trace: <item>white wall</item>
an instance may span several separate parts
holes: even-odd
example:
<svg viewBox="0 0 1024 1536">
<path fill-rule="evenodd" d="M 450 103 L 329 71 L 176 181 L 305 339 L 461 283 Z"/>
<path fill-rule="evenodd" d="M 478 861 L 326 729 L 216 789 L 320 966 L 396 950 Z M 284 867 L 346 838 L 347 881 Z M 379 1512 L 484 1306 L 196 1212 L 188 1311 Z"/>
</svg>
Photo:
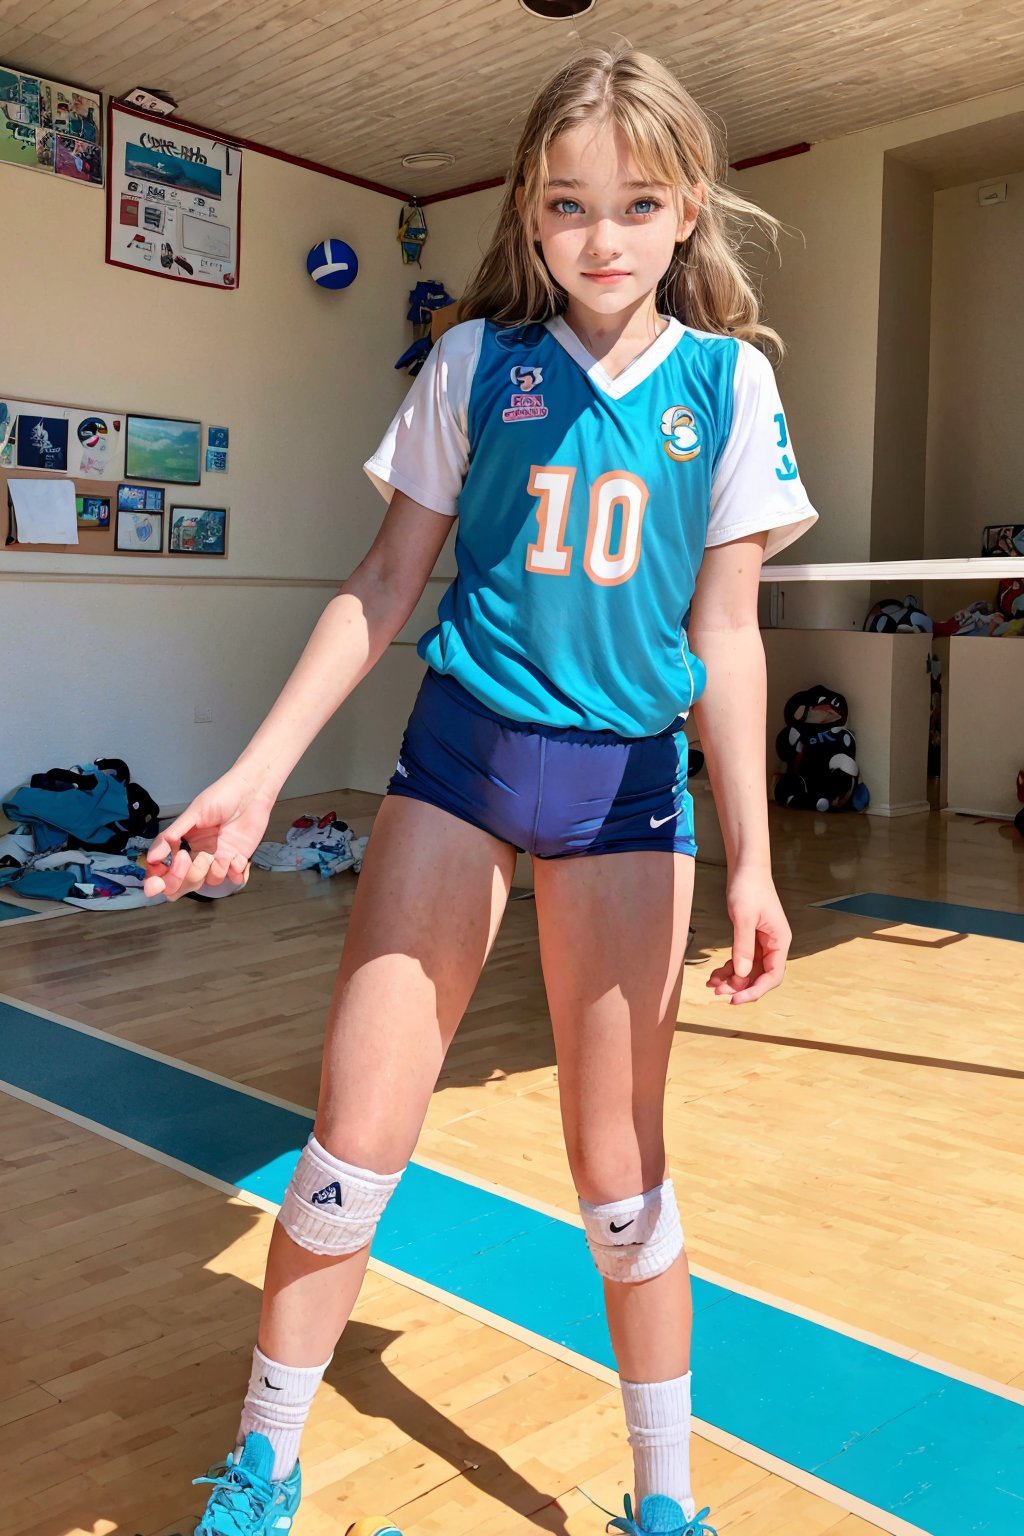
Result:
<svg viewBox="0 0 1024 1536">
<path fill-rule="evenodd" d="M 950 809 L 965 813 L 1014 817 L 1019 809 L 1016 794 L 1016 778 L 1024 763 L 1024 669 L 1021 665 L 1024 640 L 1009 638 L 952 637 L 949 641 L 948 665 L 943 680 L 947 726 L 946 792 Z"/>
<path fill-rule="evenodd" d="M 982 528 L 989 523 L 1024 521 L 1024 436 L 1019 425 L 1024 381 L 1024 172 L 1007 177 L 1007 201 L 987 206 L 978 205 L 977 182 L 935 193 L 933 302 L 931 320 L 932 369 L 928 423 L 927 497 L 925 555 L 937 558 L 980 555 Z"/>
<path fill-rule="evenodd" d="M 888 154 L 884 158 L 881 260 L 879 290 L 870 557 L 873 561 L 921 559 L 924 553 L 926 444 L 928 410 L 934 184 L 929 174 Z"/>
<path fill-rule="evenodd" d="M 188 417 L 230 427 L 230 474 L 205 477 L 200 491 L 230 504 L 230 555 L 224 562 L 0 552 L 0 585 L 5 661 L 1 682 L 0 795 L 42 769 L 99 755 L 121 756 L 165 808 L 183 803 L 233 760 L 272 701 L 327 600 L 368 548 L 385 506 L 361 470 L 409 383 L 392 365 L 413 337 L 404 312 L 418 269 L 403 266 L 395 234 L 398 204 L 391 198 L 251 152 L 245 160 L 241 285 L 234 294 L 189 287 L 110 267 L 104 263 L 104 196 L 95 190 L 0 165 L 0 265 L 6 276 L 0 390 L 21 397 Z M 363 705 L 344 708 L 296 772 L 288 793 L 303 793 L 348 783 L 379 788 L 379 773 L 368 769 L 395 728 L 391 711 L 380 727 Z M 315 287 L 304 270 L 307 250 L 328 234 L 348 239 L 360 257 L 360 274 L 351 289 L 333 294 Z M 195 703 L 213 704 L 213 724 L 193 724 Z M 248 578 L 272 578 L 275 587 L 237 585 Z"/>
</svg>

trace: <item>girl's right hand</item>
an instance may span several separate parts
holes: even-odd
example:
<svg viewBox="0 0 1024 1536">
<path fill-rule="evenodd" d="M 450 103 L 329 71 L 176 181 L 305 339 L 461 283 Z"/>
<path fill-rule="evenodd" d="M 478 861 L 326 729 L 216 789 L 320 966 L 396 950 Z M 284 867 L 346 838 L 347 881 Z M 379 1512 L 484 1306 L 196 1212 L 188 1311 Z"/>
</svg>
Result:
<svg viewBox="0 0 1024 1536">
<path fill-rule="evenodd" d="M 217 886 L 229 878 L 239 887 L 247 883 L 251 856 L 263 838 L 274 804 L 274 796 L 255 790 L 235 768 L 230 770 L 193 800 L 165 831 L 158 833 L 146 854 L 147 874 L 143 890 L 147 898 L 162 894 L 172 901 L 207 884 Z M 187 838 L 191 853 L 180 845 Z"/>
</svg>

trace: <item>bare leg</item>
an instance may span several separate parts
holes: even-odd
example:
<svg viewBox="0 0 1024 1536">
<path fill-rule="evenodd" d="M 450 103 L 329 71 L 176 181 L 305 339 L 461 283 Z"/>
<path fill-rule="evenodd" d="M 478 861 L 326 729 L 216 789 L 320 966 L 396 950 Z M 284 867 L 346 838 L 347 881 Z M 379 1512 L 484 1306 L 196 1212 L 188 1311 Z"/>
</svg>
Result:
<svg viewBox="0 0 1024 1536">
<path fill-rule="evenodd" d="M 403 797 L 389 797 L 381 806 L 360 878 L 328 1019 L 315 1136 L 329 1152 L 348 1163 L 380 1173 L 399 1172 L 412 1155 L 441 1066 L 497 933 L 510 887 L 516 856 L 510 846 L 432 806 Z M 261 1352 L 284 1365 L 310 1367 L 328 1359 L 352 1312 L 365 1274 L 369 1247 L 342 1258 L 316 1256 L 294 1243 L 277 1223 L 269 1251 L 258 1340 Z"/>
<path fill-rule="evenodd" d="M 664 1088 L 678 1009 L 694 873 L 691 857 L 655 852 L 617 854 L 534 863 L 542 958 L 556 1046 L 562 1114 L 568 1156 L 578 1192 L 588 1202 L 600 1204 L 649 1190 L 666 1178 L 663 1120 Z M 655 1382 L 684 1374 L 689 1368 L 691 1309 L 688 1267 L 684 1253 L 663 1275 L 636 1285 L 604 1282 L 609 1326 L 620 1374 L 631 1381 Z"/>
</svg>

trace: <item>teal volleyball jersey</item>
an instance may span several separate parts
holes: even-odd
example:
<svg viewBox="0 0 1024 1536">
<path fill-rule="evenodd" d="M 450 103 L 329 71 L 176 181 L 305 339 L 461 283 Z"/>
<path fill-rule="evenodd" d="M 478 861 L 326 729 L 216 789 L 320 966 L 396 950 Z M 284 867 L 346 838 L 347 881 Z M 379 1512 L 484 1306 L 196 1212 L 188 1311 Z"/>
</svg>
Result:
<svg viewBox="0 0 1024 1536">
<path fill-rule="evenodd" d="M 398 488 L 441 515 L 457 515 L 456 576 L 441 600 L 437 623 L 421 639 L 418 652 L 433 670 L 452 677 L 494 711 L 518 721 L 647 737 L 666 728 L 699 698 L 706 680 L 703 662 L 688 649 L 686 625 L 704 547 L 767 529 L 772 555 L 817 519 L 801 485 L 771 366 L 751 344 L 685 327 L 673 319 L 652 345 L 613 379 L 588 353 L 562 317 L 508 329 L 478 319 L 451 328 L 433 349 L 377 452 L 364 467 L 386 495 Z"/>
</svg>

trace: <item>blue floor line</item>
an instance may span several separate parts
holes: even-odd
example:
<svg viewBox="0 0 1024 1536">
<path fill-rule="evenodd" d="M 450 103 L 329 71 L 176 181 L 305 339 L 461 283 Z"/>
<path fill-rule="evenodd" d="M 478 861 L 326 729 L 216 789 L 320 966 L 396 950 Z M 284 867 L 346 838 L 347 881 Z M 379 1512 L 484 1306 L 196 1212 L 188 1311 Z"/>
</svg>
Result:
<svg viewBox="0 0 1024 1536">
<path fill-rule="evenodd" d="M 0 900 L 0 923 L 22 919 L 34 915 L 30 910 L 12 903 Z"/>
<path fill-rule="evenodd" d="M 1019 1536 L 1024 1526 L 1024 1407 L 722 1286 L 694 1279 L 694 1412 L 707 1422 L 937 1536 Z M 312 1123 L 310 1117 L 0 1001 L 0 1079 L 240 1189 L 278 1204 Z M 375 1258 L 614 1370 L 598 1278 L 579 1228 L 509 1199 L 413 1163 L 387 1208 L 373 1248 Z"/>
<path fill-rule="evenodd" d="M 1001 910 L 922 900 L 880 893 L 869 892 L 820 903 L 824 907 L 866 917 L 959 933 L 990 937 L 1024 943 L 1024 914 Z"/>
</svg>

